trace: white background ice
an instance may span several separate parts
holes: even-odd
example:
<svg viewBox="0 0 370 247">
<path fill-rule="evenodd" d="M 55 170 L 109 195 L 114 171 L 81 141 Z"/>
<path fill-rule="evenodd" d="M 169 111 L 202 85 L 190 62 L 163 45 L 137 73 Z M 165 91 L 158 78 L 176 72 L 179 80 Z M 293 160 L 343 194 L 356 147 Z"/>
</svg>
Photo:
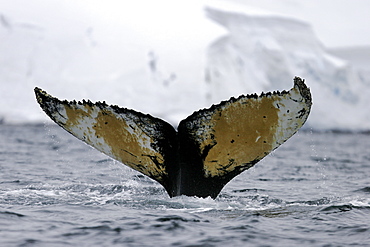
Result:
<svg viewBox="0 0 370 247">
<path fill-rule="evenodd" d="M 159 0 L 120 1 L 116 0 L 101 1 L 83 0 L 72 1 L 62 0 L 45 1 L 39 0 L 0 0 L 0 117 L 6 123 L 42 122 L 48 120 L 35 101 L 32 89 L 37 86 L 60 98 L 75 99 L 89 98 L 93 101 L 100 100 L 159 116 L 174 124 L 194 111 L 232 96 L 269 90 L 290 89 L 294 75 L 303 76 L 313 91 L 314 107 L 307 126 L 319 129 L 370 129 L 369 101 L 366 96 L 369 91 L 368 69 L 370 42 L 370 16 L 366 13 L 370 6 L 370 1 L 333 0 L 293 1 L 286 0 L 272 1 L 200 1 L 193 0 L 181 1 Z M 223 74 L 219 77 L 215 76 L 216 71 Z M 208 5 L 208 12 L 203 9 Z"/>
</svg>

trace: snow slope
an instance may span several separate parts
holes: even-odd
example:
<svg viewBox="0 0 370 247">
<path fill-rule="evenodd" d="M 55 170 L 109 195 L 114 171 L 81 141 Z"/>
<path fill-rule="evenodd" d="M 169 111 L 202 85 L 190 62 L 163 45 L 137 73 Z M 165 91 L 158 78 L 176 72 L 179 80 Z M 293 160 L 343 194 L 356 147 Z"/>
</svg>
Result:
<svg viewBox="0 0 370 247">
<path fill-rule="evenodd" d="M 367 79 L 360 76 L 350 63 L 327 52 L 308 23 L 283 14 L 277 14 L 249 7 L 202 0 L 175 1 L 167 0 L 146 1 L 90 0 L 66 1 L 18 0 L 10 1 L 0 0 L 0 122 L 17 123 L 49 121 L 34 100 L 33 89 L 37 85 L 59 98 L 76 99 L 88 98 L 93 101 L 104 100 L 111 104 L 116 104 L 164 118 L 174 124 L 194 111 L 235 95 L 271 90 L 289 89 L 292 85 L 292 80 L 295 75 L 305 78 L 313 93 L 314 107 L 308 125 L 318 129 L 370 129 L 369 114 L 365 107 L 370 103 L 366 98 L 369 87 Z M 280 0 L 268 5 L 272 11 L 297 8 L 290 0 Z M 244 3 L 261 7 L 258 1 L 249 0 Z M 312 16 L 306 17 L 311 20 L 317 19 Z M 320 1 L 314 1 L 319 7 Z M 205 15 L 204 6 L 208 6 Z"/>
</svg>

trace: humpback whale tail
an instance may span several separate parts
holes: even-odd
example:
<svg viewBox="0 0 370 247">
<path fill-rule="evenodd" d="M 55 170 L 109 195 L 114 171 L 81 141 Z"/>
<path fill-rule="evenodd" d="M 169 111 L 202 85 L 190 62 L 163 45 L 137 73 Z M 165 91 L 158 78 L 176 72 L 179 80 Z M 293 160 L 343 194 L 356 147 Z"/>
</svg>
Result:
<svg viewBox="0 0 370 247">
<path fill-rule="evenodd" d="M 35 88 L 36 98 L 41 107 L 50 118 L 68 132 L 107 155 L 159 182 L 166 190 L 170 197 L 182 195 L 216 198 L 224 186 L 234 177 L 251 167 L 291 137 L 305 122 L 309 114 L 312 103 L 310 91 L 301 78 L 297 77 L 294 80 L 294 87 L 288 91 L 248 95 L 224 101 L 207 109 L 199 110 L 180 122 L 177 131 L 168 123 L 160 119 L 132 110 L 100 102 L 93 103 L 89 101 L 62 101 L 48 94 L 39 88 Z"/>
</svg>

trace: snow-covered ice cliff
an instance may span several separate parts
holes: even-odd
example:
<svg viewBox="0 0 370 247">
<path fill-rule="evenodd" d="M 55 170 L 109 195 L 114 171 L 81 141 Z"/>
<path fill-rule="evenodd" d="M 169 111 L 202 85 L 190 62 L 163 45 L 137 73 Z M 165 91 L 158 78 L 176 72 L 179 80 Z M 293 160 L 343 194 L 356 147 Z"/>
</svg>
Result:
<svg viewBox="0 0 370 247">
<path fill-rule="evenodd" d="M 213 104 L 232 95 L 236 96 L 243 92 L 256 92 L 288 89 L 290 87 L 294 76 L 299 76 L 305 79 L 312 91 L 314 104 L 307 126 L 319 129 L 343 129 L 350 130 L 361 129 L 370 129 L 370 112 L 366 107 L 369 103 L 366 92 L 370 93 L 369 84 L 360 78 L 358 72 L 354 70 L 350 63 L 328 53 L 315 34 L 310 25 L 299 20 L 283 16 L 251 11 L 246 7 L 244 11 L 240 9 L 231 9 L 207 8 L 207 13 L 210 18 L 224 27 L 228 30 L 228 34 L 218 39 L 211 44 L 208 49 L 207 78 L 210 90 L 209 99 Z"/>
</svg>

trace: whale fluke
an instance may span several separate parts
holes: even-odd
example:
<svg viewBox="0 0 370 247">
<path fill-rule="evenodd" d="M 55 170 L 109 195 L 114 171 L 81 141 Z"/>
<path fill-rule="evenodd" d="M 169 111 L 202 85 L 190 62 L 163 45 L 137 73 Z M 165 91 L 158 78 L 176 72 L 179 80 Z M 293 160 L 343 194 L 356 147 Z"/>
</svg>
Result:
<svg viewBox="0 0 370 247">
<path fill-rule="evenodd" d="M 176 132 L 172 125 L 158 118 L 132 110 L 100 102 L 93 103 L 85 100 L 81 102 L 60 100 L 48 94 L 39 88 L 35 88 L 36 98 L 41 107 L 52 120 L 71 134 L 109 156 L 159 182 L 166 190 L 170 197 L 182 195 L 216 198 L 224 186 L 234 177 L 251 167 L 291 137 L 307 120 L 312 105 L 311 94 L 309 90 L 302 79 L 294 77 L 294 87 L 288 91 L 240 96 L 202 110 L 197 111 L 185 119 L 181 121 Z"/>
</svg>

